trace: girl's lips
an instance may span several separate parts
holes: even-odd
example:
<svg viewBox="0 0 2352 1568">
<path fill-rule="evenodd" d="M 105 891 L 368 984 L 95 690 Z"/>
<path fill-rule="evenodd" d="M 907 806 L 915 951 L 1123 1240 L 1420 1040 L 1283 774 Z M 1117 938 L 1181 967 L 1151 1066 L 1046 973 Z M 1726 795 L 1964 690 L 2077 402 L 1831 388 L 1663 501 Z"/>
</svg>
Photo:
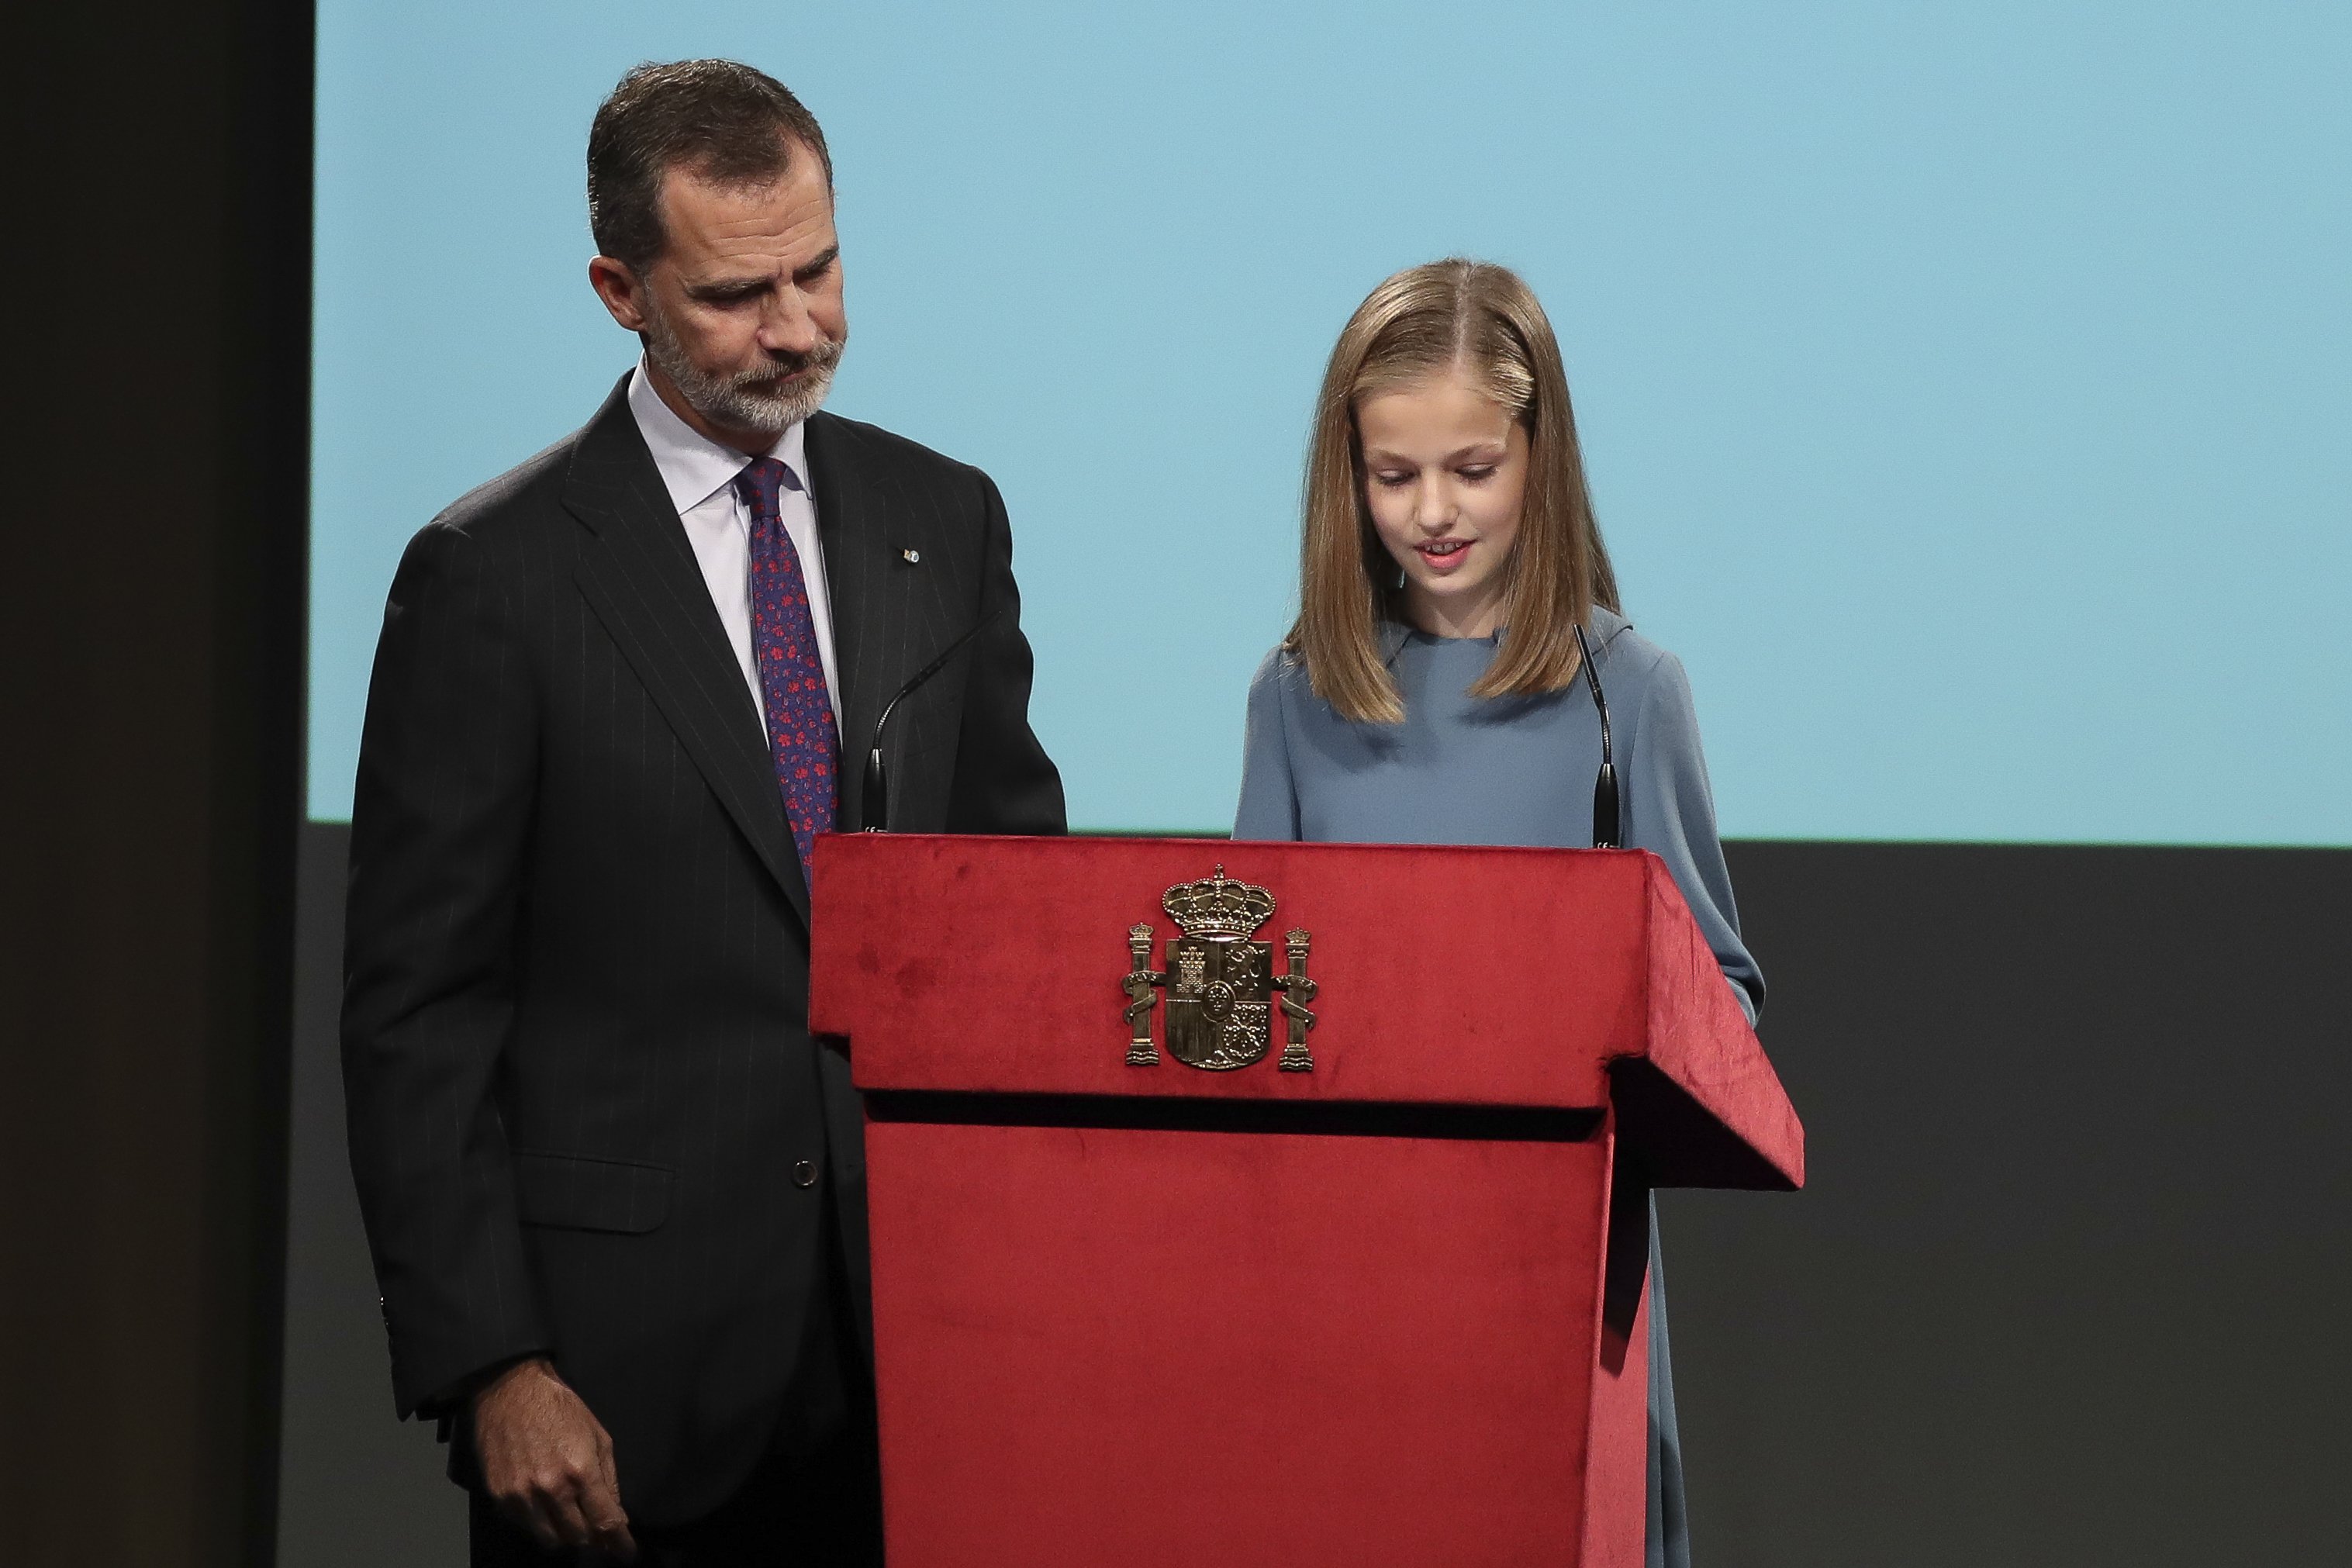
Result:
<svg viewBox="0 0 2352 1568">
<path fill-rule="evenodd" d="M 1440 574 L 1445 574 L 1461 568 L 1475 541 L 1449 540 L 1415 546 L 1429 569 Z M 1451 550 L 1441 552 L 1432 547 L 1440 542 L 1454 546 Z"/>
</svg>

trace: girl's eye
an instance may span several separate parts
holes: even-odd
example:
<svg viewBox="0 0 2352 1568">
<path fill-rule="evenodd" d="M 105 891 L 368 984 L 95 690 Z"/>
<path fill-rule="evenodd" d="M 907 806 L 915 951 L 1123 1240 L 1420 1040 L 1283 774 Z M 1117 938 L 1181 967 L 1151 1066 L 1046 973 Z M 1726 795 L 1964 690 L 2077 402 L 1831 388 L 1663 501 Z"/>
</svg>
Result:
<svg viewBox="0 0 2352 1568">
<path fill-rule="evenodd" d="M 1481 482 L 1492 477 L 1496 471 L 1495 465 L 1477 465 L 1461 468 L 1457 470 L 1461 478 L 1467 482 L 1475 483 Z"/>
<path fill-rule="evenodd" d="M 1376 482 L 1385 488 L 1393 489 L 1401 488 L 1412 482 L 1412 476 L 1405 473 L 1389 472 L 1382 472 L 1375 475 Z"/>
</svg>

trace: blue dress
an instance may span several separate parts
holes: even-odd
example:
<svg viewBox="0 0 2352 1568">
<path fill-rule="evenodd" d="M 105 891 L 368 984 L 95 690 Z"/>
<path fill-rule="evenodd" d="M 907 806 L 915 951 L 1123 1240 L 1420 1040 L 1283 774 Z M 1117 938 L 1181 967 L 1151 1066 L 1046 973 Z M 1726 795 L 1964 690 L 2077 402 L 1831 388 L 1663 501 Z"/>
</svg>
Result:
<svg viewBox="0 0 2352 1568">
<path fill-rule="evenodd" d="M 1382 646 L 1407 717 L 1396 726 L 1347 721 L 1312 693 L 1302 664 L 1278 648 L 1264 661 L 1250 687 L 1242 788 L 1234 835 L 1236 839 L 1589 847 L 1592 787 L 1601 759 L 1600 721 L 1584 683 L 1534 698 L 1473 699 L 1466 692 L 1490 664 L 1500 637 L 1440 638 L 1390 623 Z M 1591 625 L 1595 668 L 1608 700 L 1622 798 L 1621 841 L 1658 854 L 1669 869 L 1751 1022 L 1764 1000 L 1761 973 L 1741 941 L 1686 678 L 1678 661 L 1613 613 L 1596 605 Z M 1652 1209 L 1647 1563 L 1653 1568 L 1688 1568 L 1689 1555 L 1662 1262 Z"/>
</svg>

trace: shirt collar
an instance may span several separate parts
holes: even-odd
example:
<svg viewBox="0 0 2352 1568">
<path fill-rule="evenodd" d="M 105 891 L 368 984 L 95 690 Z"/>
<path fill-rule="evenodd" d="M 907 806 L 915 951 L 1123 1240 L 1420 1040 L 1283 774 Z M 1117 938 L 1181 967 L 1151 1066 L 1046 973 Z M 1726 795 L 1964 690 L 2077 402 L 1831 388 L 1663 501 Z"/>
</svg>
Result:
<svg viewBox="0 0 2352 1568">
<path fill-rule="evenodd" d="M 652 385 L 643 356 L 629 381 L 627 397 L 631 411 L 653 458 L 676 510 L 682 516 L 730 485 L 752 460 L 739 451 L 713 441 L 688 425 L 664 402 Z M 804 421 L 796 421 L 781 435 L 767 455 L 782 461 L 791 471 L 804 494 L 808 491 Z"/>
</svg>

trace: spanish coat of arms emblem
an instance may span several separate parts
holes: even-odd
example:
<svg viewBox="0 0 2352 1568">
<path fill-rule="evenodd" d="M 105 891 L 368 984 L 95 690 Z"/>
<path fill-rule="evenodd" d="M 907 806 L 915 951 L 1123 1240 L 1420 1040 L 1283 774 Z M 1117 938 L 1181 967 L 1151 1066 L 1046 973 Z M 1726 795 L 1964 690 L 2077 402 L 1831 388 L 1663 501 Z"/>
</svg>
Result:
<svg viewBox="0 0 2352 1568">
<path fill-rule="evenodd" d="M 1274 942 L 1253 940 L 1276 907 L 1268 889 L 1229 878 L 1220 863 L 1210 877 L 1169 888 L 1161 905 L 1183 933 L 1166 943 L 1164 969 L 1150 968 L 1151 927 L 1139 923 L 1128 933 L 1131 968 L 1122 984 L 1130 1000 L 1126 1011 L 1131 1032 L 1127 1061 L 1132 1066 L 1153 1066 L 1160 1060 L 1150 1028 L 1155 988 L 1166 991 L 1166 1050 L 1182 1064 L 1208 1070 L 1231 1070 L 1263 1059 L 1272 1047 L 1272 1016 L 1278 1008 L 1286 1022 L 1286 1040 L 1277 1066 L 1284 1071 L 1308 1071 L 1315 1064 L 1305 1039 L 1316 1018 L 1307 1005 L 1318 987 L 1305 973 L 1311 938 L 1304 929 L 1286 932 L 1283 968 L 1277 972 Z"/>
</svg>

